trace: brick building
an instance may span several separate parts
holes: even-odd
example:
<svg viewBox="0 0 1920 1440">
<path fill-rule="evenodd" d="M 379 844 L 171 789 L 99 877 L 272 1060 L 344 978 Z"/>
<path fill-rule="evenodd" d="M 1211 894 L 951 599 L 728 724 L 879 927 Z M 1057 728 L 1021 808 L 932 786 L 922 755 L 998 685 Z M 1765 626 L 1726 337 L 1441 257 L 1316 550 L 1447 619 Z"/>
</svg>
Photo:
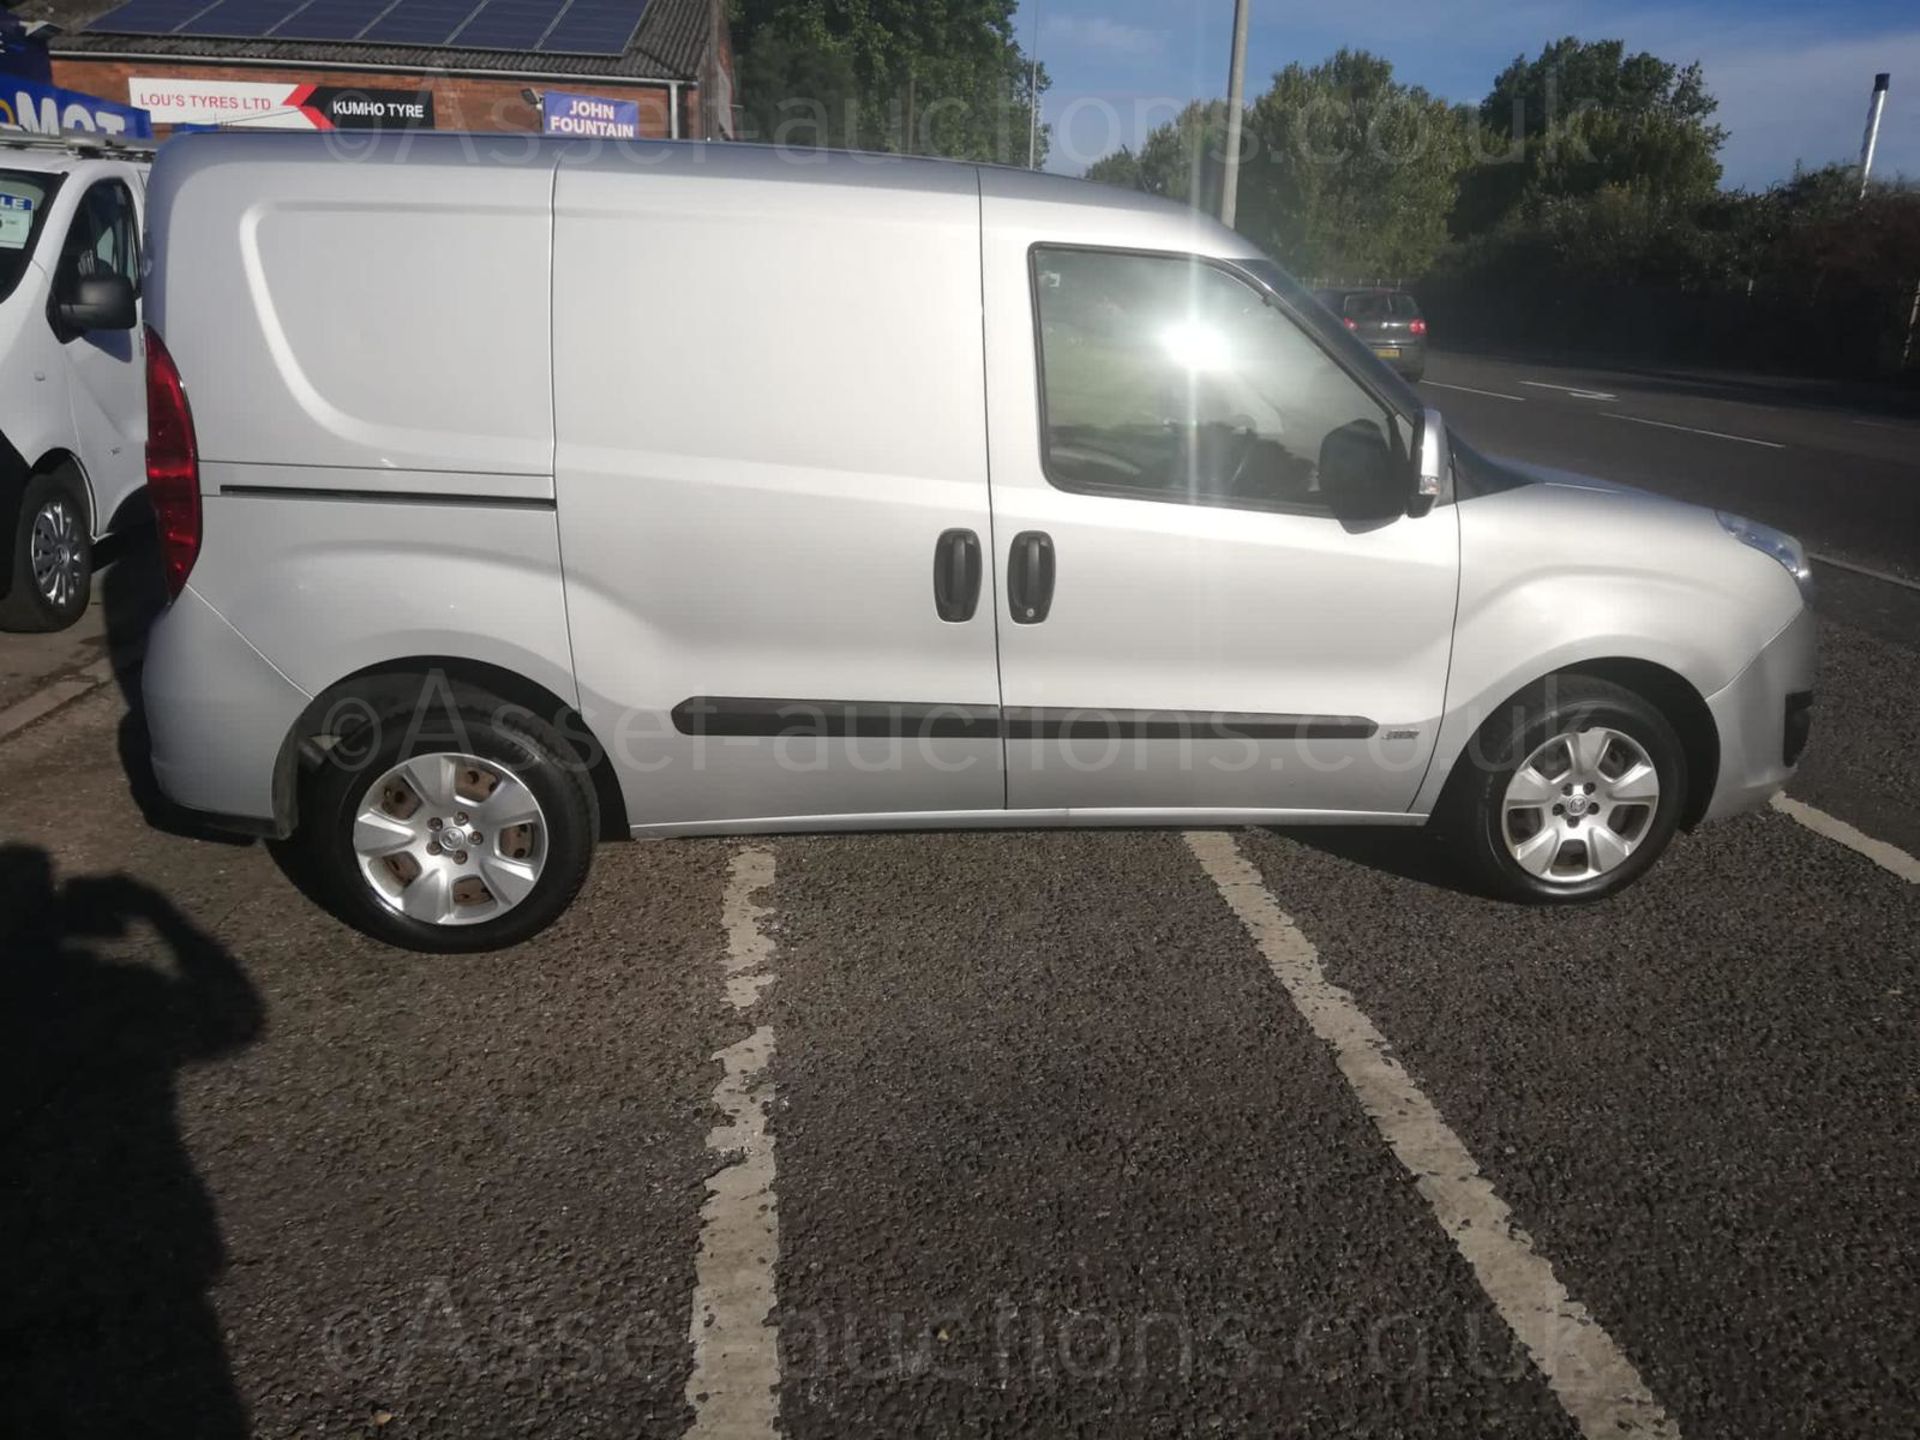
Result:
<svg viewBox="0 0 1920 1440">
<path fill-rule="evenodd" d="M 59 26 L 50 43 L 54 84 L 149 110 L 162 137 L 178 124 L 241 124 L 266 128 L 326 128 L 375 125 L 484 131 L 537 132 L 543 128 L 543 101 L 563 96 L 581 114 L 617 116 L 644 138 L 730 138 L 733 133 L 733 57 L 723 0 L 628 0 L 636 23 L 622 50 L 602 42 L 599 53 L 573 53 L 571 48 L 477 49 L 462 43 L 462 25 L 454 21 L 441 44 L 406 43 L 388 18 L 399 6 L 322 0 L 209 0 L 125 5 L 119 0 L 28 0 L 13 7 L 20 19 Z M 577 0 L 544 0 L 555 26 Z M 619 0 L 594 0 L 598 16 L 611 11 L 620 30 Z M 301 33 L 350 33 L 349 39 L 300 39 Z M 515 20 L 533 11 L 524 0 L 505 18 Z M 170 33 L 160 28 L 177 14 L 181 25 Z"/>
</svg>

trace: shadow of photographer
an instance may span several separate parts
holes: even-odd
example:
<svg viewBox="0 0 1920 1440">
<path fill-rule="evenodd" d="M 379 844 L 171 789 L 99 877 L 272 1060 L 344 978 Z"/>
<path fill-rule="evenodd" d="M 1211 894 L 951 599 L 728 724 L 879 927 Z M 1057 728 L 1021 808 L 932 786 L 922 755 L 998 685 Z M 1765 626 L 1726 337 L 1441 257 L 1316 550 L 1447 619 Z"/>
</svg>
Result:
<svg viewBox="0 0 1920 1440">
<path fill-rule="evenodd" d="M 0 1236 L 0 1434 L 129 1437 L 147 1435 L 244 1436 L 247 1428 L 208 1291 L 226 1263 L 216 1212 L 185 1147 L 176 1112 L 176 1074 L 184 1067 L 232 1055 L 255 1041 L 264 1026 L 263 1002 L 236 961 L 155 889 L 124 876 L 77 877 L 57 885 L 50 855 L 34 846 L 0 845 Z M 159 938 L 168 968 L 109 957 L 97 945 L 142 929 Z"/>
</svg>

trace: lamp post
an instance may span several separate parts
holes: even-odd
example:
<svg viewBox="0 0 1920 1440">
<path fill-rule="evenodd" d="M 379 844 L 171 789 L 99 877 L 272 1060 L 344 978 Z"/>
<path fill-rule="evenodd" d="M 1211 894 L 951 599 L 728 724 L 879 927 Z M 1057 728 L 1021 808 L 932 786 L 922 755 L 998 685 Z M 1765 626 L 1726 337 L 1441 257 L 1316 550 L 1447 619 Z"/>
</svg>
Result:
<svg viewBox="0 0 1920 1440">
<path fill-rule="evenodd" d="M 1243 121 L 1245 65 L 1251 0 L 1236 0 L 1234 30 L 1229 79 L 1226 151 L 1224 162 L 1221 221 L 1230 228 L 1236 223 Z"/>
<path fill-rule="evenodd" d="M 1890 73 L 1876 74 L 1863 141 L 1860 164 L 1860 199 L 1864 200 L 1868 192 L 1884 108 L 1890 84 Z"/>
<path fill-rule="evenodd" d="M 1041 0 L 1031 0 L 1033 11 L 1030 45 L 1030 133 L 1028 169 L 1037 169 L 1037 145 L 1040 116 L 1040 104 L 1037 85 L 1038 59 L 1038 36 L 1040 25 Z"/>
</svg>

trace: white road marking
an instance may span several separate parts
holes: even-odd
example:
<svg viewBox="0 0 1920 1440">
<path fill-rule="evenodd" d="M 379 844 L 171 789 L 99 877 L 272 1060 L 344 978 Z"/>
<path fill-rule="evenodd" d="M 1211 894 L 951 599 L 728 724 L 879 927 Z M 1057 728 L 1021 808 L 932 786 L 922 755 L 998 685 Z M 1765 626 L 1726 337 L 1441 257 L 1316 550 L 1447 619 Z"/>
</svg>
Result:
<svg viewBox="0 0 1920 1440">
<path fill-rule="evenodd" d="M 1891 844 L 1870 837 L 1851 825 L 1811 806 L 1780 793 L 1774 796 L 1771 803 L 1774 810 L 1793 819 L 1810 830 L 1852 850 L 1907 882 L 1920 884 L 1920 860 Z"/>
<path fill-rule="evenodd" d="M 769 1069 L 775 1050 L 774 1031 L 765 1024 L 715 1056 L 726 1070 L 712 1097 L 729 1122 L 714 1128 L 706 1139 L 709 1150 L 733 1159 L 706 1181 L 690 1326 L 694 1362 L 684 1393 L 696 1416 L 686 1435 L 707 1440 L 771 1440 L 778 1433 L 780 1366 L 778 1330 L 772 1319 L 779 1242 L 773 1141 L 767 1130 L 767 1112 L 775 1098 Z M 742 1015 L 754 1008 L 775 977 L 770 968 L 775 946 L 762 925 L 772 911 L 751 898 L 772 883 L 776 867 L 771 850 L 750 846 L 735 855 L 722 906 L 729 950 L 723 965 L 728 1003 Z"/>
<path fill-rule="evenodd" d="M 1593 401 L 1610 402 L 1618 401 L 1616 395 L 1586 388 L 1552 384 L 1546 382 L 1520 381 L 1521 385 L 1564 393 L 1574 398 Z"/>
<path fill-rule="evenodd" d="M 1618 1346 L 1562 1284 L 1454 1132 L 1389 1051 L 1388 1043 L 1349 993 L 1328 981 L 1313 945 L 1280 908 L 1230 834 L 1197 832 L 1186 835 L 1187 844 L 1256 943 L 1307 1024 L 1330 1049 L 1360 1103 L 1433 1210 L 1435 1217 L 1587 1440 L 1618 1440 L 1635 1436 L 1679 1440 L 1679 1430 Z"/>
<path fill-rule="evenodd" d="M 1817 563 L 1901 587 L 1920 591 L 1920 583 L 1884 571 L 1862 566 L 1817 553 L 1810 553 L 1810 558 Z"/>
<path fill-rule="evenodd" d="M 68 704 L 94 691 L 111 679 L 113 673 L 110 661 L 103 659 L 73 674 L 43 687 L 0 713 L 0 742 Z"/>
<path fill-rule="evenodd" d="M 1609 413 L 1609 418 L 1650 426 L 1780 450 L 1787 448 L 1784 444 L 1743 436 L 1616 413 Z"/>
<path fill-rule="evenodd" d="M 1472 387 L 1429 380 L 1425 380 L 1419 383 L 1438 388 L 1524 403 L 1527 397 L 1480 389 Z"/>
</svg>

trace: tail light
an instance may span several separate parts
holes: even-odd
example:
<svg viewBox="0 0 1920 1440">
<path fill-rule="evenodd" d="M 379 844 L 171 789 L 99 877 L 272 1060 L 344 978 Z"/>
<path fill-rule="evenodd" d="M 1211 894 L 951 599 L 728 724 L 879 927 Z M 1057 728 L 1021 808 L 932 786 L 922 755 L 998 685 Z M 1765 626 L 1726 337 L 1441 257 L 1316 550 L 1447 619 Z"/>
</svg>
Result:
<svg viewBox="0 0 1920 1440">
<path fill-rule="evenodd" d="M 1427 324 L 1423 318 L 1417 318 L 1411 321 L 1409 328 L 1412 335 L 1420 337 L 1424 337 L 1427 333 Z"/>
<path fill-rule="evenodd" d="M 148 426 L 146 461 L 148 494 L 155 521 L 168 591 L 176 598 L 184 586 L 201 549 L 202 513 L 196 436 L 191 411 L 177 367 L 157 331 L 148 325 L 145 329 Z"/>
<path fill-rule="evenodd" d="M 1343 317 L 1342 324 L 1350 331 L 1356 331 L 1358 327 L 1356 321 L 1351 318 Z"/>
</svg>

